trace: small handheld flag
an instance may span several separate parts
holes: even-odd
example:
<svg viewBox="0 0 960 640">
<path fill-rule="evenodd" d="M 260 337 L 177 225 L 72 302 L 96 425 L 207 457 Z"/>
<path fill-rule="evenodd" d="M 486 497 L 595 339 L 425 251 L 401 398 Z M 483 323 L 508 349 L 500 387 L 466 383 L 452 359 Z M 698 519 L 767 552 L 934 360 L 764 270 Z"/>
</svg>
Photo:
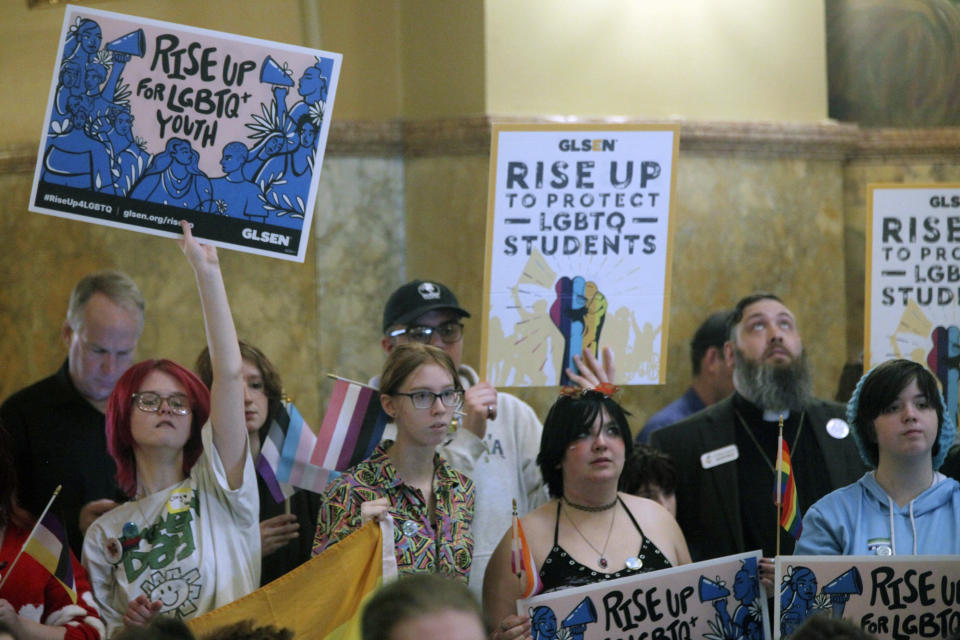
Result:
<svg viewBox="0 0 960 640">
<path fill-rule="evenodd" d="M 261 448 L 261 452 L 255 463 L 255 468 L 266 485 L 275 501 L 279 503 L 291 497 L 299 488 L 321 494 L 331 476 L 328 472 L 309 463 L 309 457 L 317 438 L 293 403 L 286 400 L 283 404 L 283 410 L 272 420 Z"/>
<path fill-rule="evenodd" d="M 56 517 L 47 511 L 62 488 L 58 485 L 47 505 L 21 549 L 11 564 L 0 585 L 1 588 L 13 571 L 22 553 L 26 553 L 52 574 L 68 593 L 73 603 L 77 602 L 75 578 L 65 529 Z"/>
<path fill-rule="evenodd" d="M 778 508 L 778 521 L 780 526 L 795 539 L 799 538 L 802 528 L 801 516 L 797 499 L 795 481 L 792 471 L 789 448 L 782 435 L 782 425 L 783 421 L 781 416 L 778 442 L 777 463 L 775 468 L 776 486 L 774 501 Z"/>
<path fill-rule="evenodd" d="M 533 557 L 526 540 L 520 520 L 517 513 L 517 503 L 515 498 L 513 504 L 511 557 L 511 571 L 517 575 L 520 585 L 520 597 L 524 599 L 529 598 L 543 590 L 543 585 L 540 579 Z"/>
<path fill-rule="evenodd" d="M 367 458 L 381 440 L 388 419 L 380 406 L 378 390 L 367 385 L 331 375 L 335 380 L 334 389 L 310 459 L 312 464 L 333 471 L 344 471 Z"/>
</svg>

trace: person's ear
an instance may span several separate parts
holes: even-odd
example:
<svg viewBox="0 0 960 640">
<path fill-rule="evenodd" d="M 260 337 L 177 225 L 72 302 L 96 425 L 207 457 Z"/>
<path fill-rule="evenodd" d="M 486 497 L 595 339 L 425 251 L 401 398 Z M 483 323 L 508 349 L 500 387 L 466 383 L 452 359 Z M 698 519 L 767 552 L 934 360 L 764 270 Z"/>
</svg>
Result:
<svg viewBox="0 0 960 640">
<path fill-rule="evenodd" d="M 395 418 L 397 409 L 394 397 L 381 393 L 379 397 L 381 405 L 385 413 L 389 416 L 391 420 Z"/>
<path fill-rule="evenodd" d="M 70 325 L 68 320 L 64 320 L 61 331 L 61 337 L 67 349 L 69 350 L 74 332 Z"/>
<path fill-rule="evenodd" d="M 735 355 L 735 350 L 736 346 L 734 341 L 729 340 L 723 344 L 723 354 L 726 365 L 728 367 L 731 369 L 734 367 Z"/>
<path fill-rule="evenodd" d="M 381 346 L 383 350 L 386 354 L 390 354 L 395 346 L 393 339 L 385 335 L 381 340 Z"/>
</svg>

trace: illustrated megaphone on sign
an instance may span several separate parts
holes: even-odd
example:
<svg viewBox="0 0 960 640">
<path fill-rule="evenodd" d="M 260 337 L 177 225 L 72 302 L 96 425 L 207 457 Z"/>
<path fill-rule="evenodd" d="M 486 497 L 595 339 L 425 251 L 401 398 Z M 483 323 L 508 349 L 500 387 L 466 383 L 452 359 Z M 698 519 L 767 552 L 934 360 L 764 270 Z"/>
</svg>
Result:
<svg viewBox="0 0 960 640">
<path fill-rule="evenodd" d="M 588 597 L 582 600 L 561 623 L 561 627 L 569 627 L 579 625 L 586 625 L 597 621 L 597 613 L 591 599 Z"/>
<path fill-rule="evenodd" d="M 822 588 L 822 592 L 829 595 L 849 595 L 854 594 L 861 595 L 863 590 L 861 577 L 857 568 L 853 567 L 830 582 Z"/>
<path fill-rule="evenodd" d="M 145 52 L 145 35 L 143 29 L 138 29 L 129 33 L 119 37 L 108 43 L 105 48 L 112 52 L 116 52 L 138 57 L 142 57 Z"/>
<path fill-rule="evenodd" d="M 295 84 L 291 78 L 287 73 L 282 66 L 277 63 L 269 54 L 264 60 L 261 67 L 260 82 L 269 84 L 291 87 Z"/>
<path fill-rule="evenodd" d="M 832 609 L 832 614 L 834 618 L 842 618 L 846 603 L 852 594 L 861 595 L 863 590 L 861 577 L 857 568 L 853 566 L 851 569 L 837 577 L 822 588 L 822 593 L 829 595 Z"/>
<path fill-rule="evenodd" d="M 701 575 L 699 582 L 699 597 L 701 602 L 708 602 L 724 598 L 730 596 L 730 591 L 724 586 Z"/>
</svg>

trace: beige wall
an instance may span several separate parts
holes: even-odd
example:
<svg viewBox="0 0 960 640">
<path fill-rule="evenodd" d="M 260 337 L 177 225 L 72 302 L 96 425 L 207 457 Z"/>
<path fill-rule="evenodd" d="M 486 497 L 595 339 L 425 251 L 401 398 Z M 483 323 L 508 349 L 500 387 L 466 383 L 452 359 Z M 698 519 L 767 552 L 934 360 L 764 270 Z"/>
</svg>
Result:
<svg viewBox="0 0 960 640">
<path fill-rule="evenodd" d="M 678 117 L 694 120 L 748 120 L 809 122 L 823 120 L 827 114 L 824 9 L 822 1 L 782 2 L 758 2 L 754 0 L 487 0 L 484 5 L 486 18 L 486 54 L 487 112 L 496 115 L 531 115 L 622 116 L 648 118 Z"/>
<path fill-rule="evenodd" d="M 104 0 L 85 3 L 92 8 L 113 11 L 298 45 L 316 46 L 344 54 L 342 74 L 334 109 L 336 119 L 383 119 L 396 117 L 400 111 L 398 31 L 395 3 L 391 1 L 355 2 L 348 0 L 133 0 Z M 25 0 L 6 0 L 0 3 L 0 72 L 6 80 L 0 96 L 0 113 L 4 114 L 0 137 L 0 147 L 26 143 L 38 144 L 52 76 L 64 11 L 63 6 L 42 6 L 28 10 Z"/>
<path fill-rule="evenodd" d="M 686 342 L 703 317 L 757 287 L 778 290 L 797 313 L 814 363 L 817 394 L 831 397 L 841 363 L 859 353 L 862 336 L 863 206 L 866 182 L 876 179 L 914 181 L 957 180 L 958 131 L 898 132 L 879 138 L 850 126 L 818 125 L 825 108 L 821 3 L 673 2 L 595 0 L 589 17 L 580 1 L 550 2 L 551 11 L 537 13 L 547 0 L 442 2 L 438 0 L 206 0 L 102 0 L 93 6 L 344 52 L 344 61 L 307 263 L 300 265 L 223 251 L 227 283 L 240 333 L 260 345 L 279 365 L 307 420 L 316 423 L 329 387 L 322 374 L 331 371 L 359 379 L 377 373 L 383 360 L 377 344 L 382 303 L 391 290 L 410 277 L 430 276 L 452 284 L 470 310 L 480 311 L 490 113 L 509 113 L 534 120 L 558 113 L 603 116 L 632 113 L 639 120 L 679 113 L 690 119 L 681 126 L 667 385 L 630 389 L 624 397 L 636 427 L 682 391 L 690 378 Z M 0 66 L 11 83 L 0 94 L 0 283 L 0 398 L 55 369 L 65 355 L 57 337 L 69 290 L 80 273 L 111 266 L 129 271 L 143 286 L 150 308 L 140 356 L 166 355 L 190 364 L 203 339 L 193 279 L 171 241 L 29 213 L 26 205 L 63 9 L 26 10 L 24 1 L 0 2 Z M 475 317 L 468 326 L 465 360 L 479 362 L 480 321 Z M 554 390 L 521 390 L 542 416 L 553 399 Z M 582 36 L 571 45 L 557 42 L 574 31 Z M 644 20 L 629 11 L 643 7 Z"/>
</svg>

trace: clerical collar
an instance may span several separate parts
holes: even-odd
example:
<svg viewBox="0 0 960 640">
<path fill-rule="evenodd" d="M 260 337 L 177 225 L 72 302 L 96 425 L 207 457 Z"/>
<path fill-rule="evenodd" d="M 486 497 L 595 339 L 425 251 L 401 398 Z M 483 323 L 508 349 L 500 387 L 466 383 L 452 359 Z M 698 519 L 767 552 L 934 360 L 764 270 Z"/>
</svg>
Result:
<svg viewBox="0 0 960 640">
<path fill-rule="evenodd" d="M 790 410 L 788 409 L 781 412 L 766 410 L 763 411 L 763 420 L 766 422 L 773 422 L 778 423 L 781 416 L 785 422 L 789 419 L 790 414 Z"/>
</svg>

